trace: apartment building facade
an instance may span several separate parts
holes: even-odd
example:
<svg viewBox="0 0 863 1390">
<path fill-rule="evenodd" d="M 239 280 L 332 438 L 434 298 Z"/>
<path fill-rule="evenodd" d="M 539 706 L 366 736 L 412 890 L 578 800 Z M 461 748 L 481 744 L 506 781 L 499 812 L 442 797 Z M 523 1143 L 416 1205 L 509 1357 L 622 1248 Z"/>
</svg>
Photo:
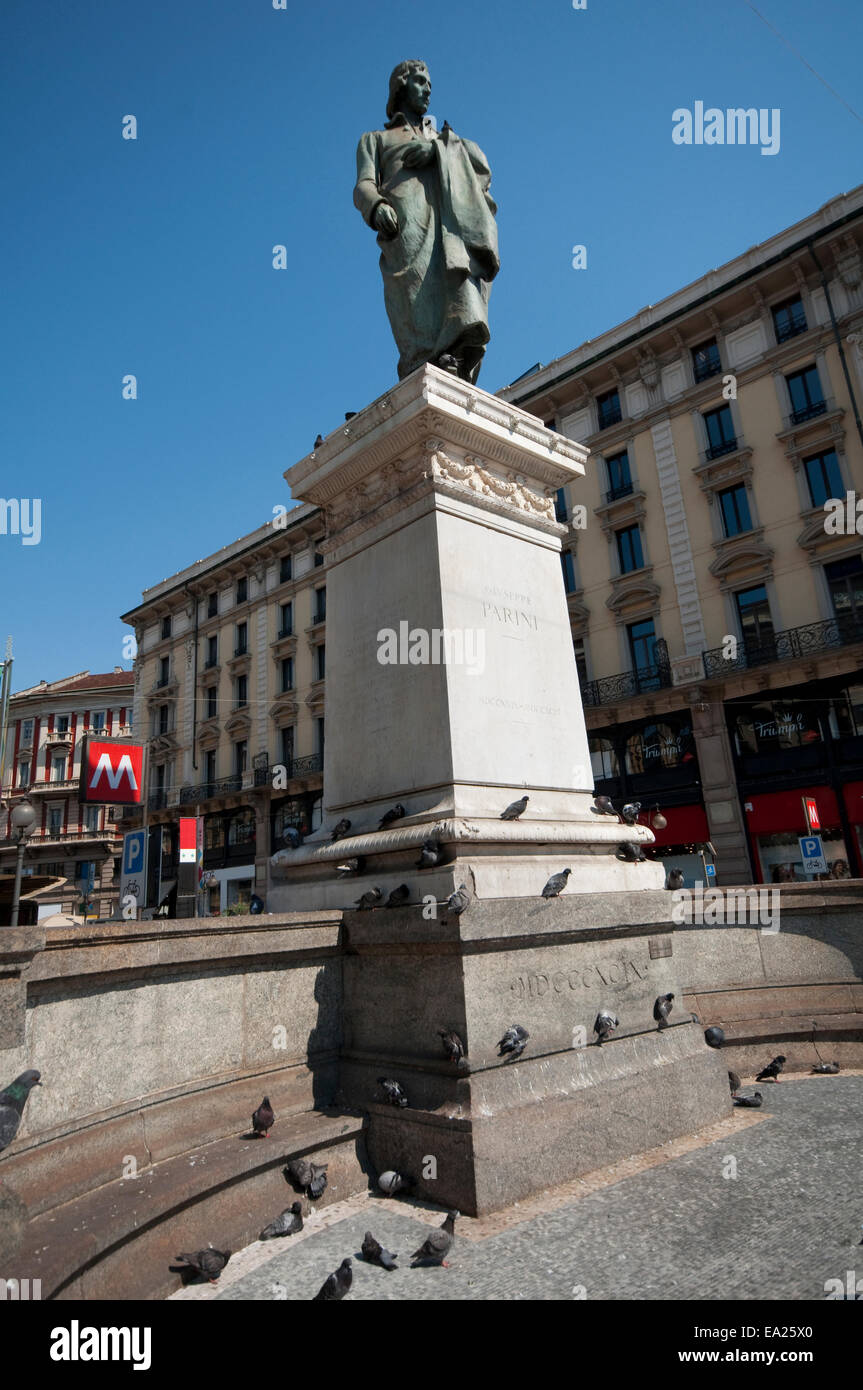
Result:
<svg viewBox="0 0 863 1390">
<path fill-rule="evenodd" d="M 806 834 L 802 796 L 817 801 L 826 855 L 836 874 L 863 875 L 863 539 L 851 515 L 855 499 L 863 496 L 863 188 L 858 188 L 689 286 L 547 366 L 538 366 L 499 394 L 592 450 L 587 477 L 559 498 L 559 516 L 572 522 L 562 559 L 597 789 L 614 797 L 660 807 L 667 824 L 656 839 L 667 850 L 712 842 L 720 882 L 805 877 L 797 838 Z M 831 499 L 841 499 L 846 524 L 830 523 Z"/>
<path fill-rule="evenodd" d="M 11 812 L 25 796 L 38 814 L 34 828 L 27 839 L 23 872 L 25 878 L 44 875 L 66 880 L 62 885 L 36 895 L 40 914 L 59 912 L 105 918 L 111 916 L 117 906 L 118 862 L 123 842 L 113 806 L 80 805 L 78 797 L 82 742 L 88 735 L 132 740 L 133 674 L 117 666 L 111 673 L 93 674 L 86 670 L 56 681 L 46 682 L 11 695 L 0 829 L 0 873 L 14 873 L 18 846 L 12 830 Z"/>
<path fill-rule="evenodd" d="M 245 907 L 254 891 L 265 895 L 268 856 L 291 843 L 292 832 L 308 833 L 320 824 L 323 768 L 326 595 L 324 560 L 317 546 L 324 534 L 323 518 L 316 508 L 301 505 L 144 592 L 141 603 L 122 617 L 134 629 L 137 647 L 134 706 L 136 726 L 145 744 L 145 802 L 140 813 L 126 811 L 124 828 L 145 824 L 149 831 L 147 905 L 171 908 L 177 880 L 179 818 L 183 815 L 203 820 L 203 873 L 199 912 L 217 914 Z"/>
</svg>

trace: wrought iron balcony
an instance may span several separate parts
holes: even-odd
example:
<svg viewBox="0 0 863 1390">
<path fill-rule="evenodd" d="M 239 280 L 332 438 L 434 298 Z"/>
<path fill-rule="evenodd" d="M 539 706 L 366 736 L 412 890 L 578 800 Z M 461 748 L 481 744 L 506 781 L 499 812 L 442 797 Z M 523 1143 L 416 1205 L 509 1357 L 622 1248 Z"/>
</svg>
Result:
<svg viewBox="0 0 863 1390">
<path fill-rule="evenodd" d="M 593 707 L 614 704 L 633 697 L 669 687 L 673 684 L 672 673 L 665 642 L 658 638 L 655 643 L 656 663 L 587 683 L 581 690 L 583 707 Z"/>
<path fill-rule="evenodd" d="M 254 786 L 263 786 L 271 783 L 277 772 L 284 768 L 287 772 L 287 779 L 290 780 L 322 772 L 323 768 L 323 761 L 320 753 L 301 758 L 295 758 L 288 762 L 255 769 L 254 774 Z"/>
<path fill-rule="evenodd" d="M 180 805 L 196 804 L 214 798 L 234 793 L 242 790 L 243 780 L 243 774 L 237 773 L 228 777 L 193 786 L 185 786 L 180 789 L 179 801 Z"/>
<path fill-rule="evenodd" d="M 704 457 L 705 461 L 712 461 L 735 451 L 739 446 L 739 442 L 736 437 L 729 440 L 724 440 L 716 444 L 710 444 L 704 452 Z"/>
<path fill-rule="evenodd" d="M 722 372 L 722 365 L 717 353 L 715 358 L 694 365 L 694 380 L 697 385 Z"/>
<path fill-rule="evenodd" d="M 702 653 L 706 678 L 720 677 L 734 671 L 745 670 L 764 665 L 788 661 L 863 641 L 863 615 L 848 614 L 825 621 L 776 632 L 761 642 L 739 641 L 734 658 L 725 657 L 723 647 Z"/>
<path fill-rule="evenodd" d="M 808 327 L 804 310 L 801 306 L 792 310 L 788 315 L 787 321 L 781 326 L 775 322 L 775 328 L 777 343 L 782 343 L 807 331 Z"/>
<path fill-rule="evenodd" d="M 277 640 L 279 640 L 293 636 L 294 631 L 292 624 L 282 625 L 278 633 Z"/>
<path fill-rule="evenodd" d="M 630 480 L 609 489 L 604 495 L 603 501 L 605 505 L 632 495 L 635 490 L 635 486 L 634 482 Z"/>
<path fill-rule="evenodd" d="M 234 658 L 248 656 L 250 652 L 248 645 L 242 644 L 235 647 L 234 652 Z"/>
<path fill-rule="evenodd" d="M 798 410 L 793 410 L 787 418 L 788 426 L 800 425 L 827 413 L 829 407 L 826 398 L 819 401 L 812 402 Z"/>
</svg>

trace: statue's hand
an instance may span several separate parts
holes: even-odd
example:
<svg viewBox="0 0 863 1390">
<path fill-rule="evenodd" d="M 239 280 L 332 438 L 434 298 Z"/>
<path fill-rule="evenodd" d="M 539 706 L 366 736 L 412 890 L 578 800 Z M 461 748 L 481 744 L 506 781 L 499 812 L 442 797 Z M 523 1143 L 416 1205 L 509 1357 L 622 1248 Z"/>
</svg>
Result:
<svg viewBox="0 0 863 1390">
<path fill-rule="evenodd" d="M 434 153 L 432 141 L 416 140 L 405 145 L 403 152 L 403 165 L 408 168 L 420 168 L 431 162 Z"/>
<path fill-rule="evenodd" d="M 375 211 L 373 221 L 374 229 L 386 237 L 394 237 L 399 231 L 397 216 L 393 208 L 385 203 L 380 203 Z"/>
</svg>

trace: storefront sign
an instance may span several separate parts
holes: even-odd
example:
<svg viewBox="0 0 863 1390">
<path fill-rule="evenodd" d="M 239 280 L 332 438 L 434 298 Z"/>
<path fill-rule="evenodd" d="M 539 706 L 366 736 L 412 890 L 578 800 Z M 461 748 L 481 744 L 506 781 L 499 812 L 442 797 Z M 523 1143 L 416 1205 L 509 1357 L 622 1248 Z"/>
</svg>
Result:
<svg viewBox="0 0 863 1390">
<path fill-rule="evenodd" d="M 824 854 L 822 841 L 820 835 L 815 835 L 808 837 L 800 837 L 799 842 L 804 871 L 813 874 L 826 873 L 828 869 L 827 861 Z"/>
<path fill-rule="evenodd" d="M 807 828 L 810 834 L 820 832 L 821 828 L 821 824 L 817 804 L 814 798 L 810 797 L 802 797 L 804 815 L 806 822 Z"/>
</svg>

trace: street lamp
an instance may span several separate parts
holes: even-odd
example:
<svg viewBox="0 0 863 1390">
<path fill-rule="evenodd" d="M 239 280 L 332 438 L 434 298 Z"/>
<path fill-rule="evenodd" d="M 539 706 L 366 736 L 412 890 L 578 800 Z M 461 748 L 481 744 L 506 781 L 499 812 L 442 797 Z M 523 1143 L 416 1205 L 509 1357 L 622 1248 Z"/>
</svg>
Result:
<svg viewBox="0 0 863 1390">
<path fill-rule="evenodd" d="M 30 802 L 25 797 L 15 805 L 11 813 L 11 823 L 17 839 L 18 847 L 10 924 L 14 929 L 18 924 L 22 873 L 26 842 L 37 818 L 37 814 Z"/>
</svg>

